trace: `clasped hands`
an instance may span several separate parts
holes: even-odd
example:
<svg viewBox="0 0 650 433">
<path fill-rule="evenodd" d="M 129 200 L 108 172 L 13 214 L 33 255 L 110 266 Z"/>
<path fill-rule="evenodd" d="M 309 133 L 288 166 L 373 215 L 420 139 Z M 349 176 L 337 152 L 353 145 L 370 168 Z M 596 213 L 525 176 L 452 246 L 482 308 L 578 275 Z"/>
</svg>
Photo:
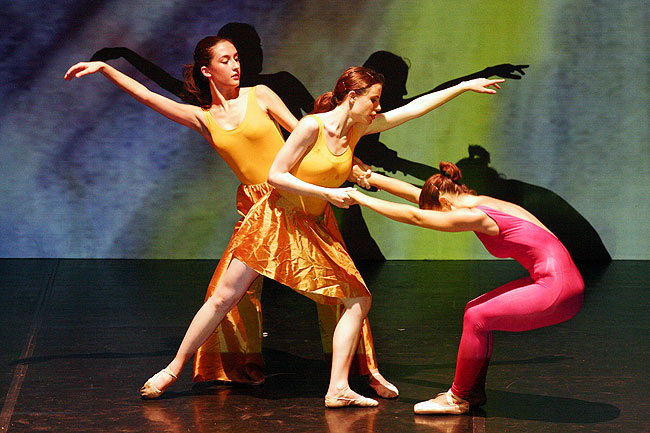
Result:
<svg viewBox="0 0 650 433">
<path fill-rule="evenodd" d="M 328 194 L 328 201 L 340 208 L 349 208 L 350 205 L 358 204 L 357 198 L 363 194 L 354 187 L 345 187 L 343 188 L 332 188 Z M 360 186 L 366 189 L 372 188 L 372 186 L 369 182 L 372 172 L 371 167 L 354 156 L 353 165 L 347 180 Z"/>
</svg>

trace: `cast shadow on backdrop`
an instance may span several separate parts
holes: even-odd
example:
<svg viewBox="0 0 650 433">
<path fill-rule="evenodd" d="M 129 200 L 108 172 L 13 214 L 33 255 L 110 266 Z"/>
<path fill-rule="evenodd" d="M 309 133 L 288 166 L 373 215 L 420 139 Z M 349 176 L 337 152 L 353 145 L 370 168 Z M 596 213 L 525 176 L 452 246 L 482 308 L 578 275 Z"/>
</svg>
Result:
<svg viewBox="0 0 650 433">
<path fill-rule="evenodd" d="M 551 190 L 535 185 L 512 179 L 508 179 L 489 166 L 490 158 L 489 152 L 481 146 L 471 144 L 468 149 L 469 156 L 458 161 L 457 165 L 462 171 L 465 183 L 479 193 L 515 203 L 530 211 L 560 239 L 578 265 L 589 263 L 606 263 L 611 261 L 611 257 L 597 232 L 587 220 L 565 200 Z"/>
<path fill-rule="evenodd" d="M 490 154 L 486 149 L 479 145 L 468 145 L 468 156 L 458 161 L 456 165 L 462 170 L 464 183 L 481 195 L 486 195 L 520 205 L 532 213 L 557 236 L 567 249 L 576 263 L 580 267 L 589 264 L 603 264 L 611 262 L 611 257 L 597 232 L 589 222 L 574 208 L 564 199 L 552 191 L 543 187 L 513 179 L 509 179 L 495 169 L 489 166 Z M 439 172 L 439 170 L 425 165 L 416 163 L 420 174 L 426 174 L 425 179 Z M 349 216 L 346 212 L 342 217 L 342 225 L 349 226 L 351 220 L 347 220 Z M 413 173 L 405 172 L 414 176 Z"/>
<path fill-rule="evenodd" d="M 302 83 L 294 76 L 286 71 L 269 74 L 262 74 L 263 64 L 263 52 L 259 35 L 253 26 L 245 23 L 230 22 L 219 29 L 217 36 L 227 38 L 233 42 L 238 51 L 241 67 L 241 85 L 245 87 L 263 84 L 272 89 L 283 101 L 296 118 L 300 118 L 311 111 L 313 106 L 313 97 Z M 92 56 L 91 61 L 105 61 L 122 58 L 134 66 L 137 70 L 163 88 L 187 103 L 198 105 L 198 101 L 184 89 L 184 81 L 176 78 L 162 68 L 127 47 L 107 47 L 98 51 Z M 364 260 L 382 261 L 386 259 L 372 237 L 364 220 L 359 206 L 352 206 L 346 210 L 333 208 L 350 255 L 357 262 Z M 368 67 L 375 67 L 386 76 L 387 82 L 384 86 L 381 103 L 385 110 L 407 104 L 411 99 L 402 99 L 406 93 L 405 85 L 408 66 L 397 63 L 395 58 L 403 62 L 400 57 L 385 51 L 380 51 L 371 55 L 366 62 Z M 420 172 L 428 172 L 428 166 L 399 159 L 395 153 L 380 142 L 377 134 L 368 141 L 366 136 L 359 143 L 355 152 L 365 162 L 394 171 L 387 167 L 397 167 L 401 172 L 405 163 L 411 167 L 421 167 Z M 526 65 L 499 65 L 487 68 L 482 71 L 446 82 L 425 93 L 429 93 L 452 86 L 464 80 L 495 75 L 507 78 L 521 78 L 513 72 L 522 72 Z M 287 131 L 282 130 L 286 139 L 288 135 Z M 416 171 L 409 168 L 408 172 Z"/>
<path fill-rule="evenodd" d="M 458 162 L 468 184 L 479 192 L 519 204 L 537 215 L 563 242 L 576 262 L 597 261 L 607 263 L 611 258 L 598 234 L 585 218 L 560 197 L 549 190 L 519 181 L 502 178 L 494 169 L 488 167 L 489 153 L 478 146 L 470 146 L 470 156 Z M 313 97 L 303 84 L 289 72 L 285 71 L 269 74 L 262 74 L 263 56 L 260 37 L 254 27 L 248 24 L 232 22 L 225 25 L 218 31 L 218 35 L 232 40 L 240 55 L 242 86 L 266 85 L 279 95 L 297 119 L 312 110 Z M 378 51 L 369 56 L 364 65 L 383 74 L 385 79 L 380 102 L 384 112 L 406 104 L 420 95 L 405 99 L 409 65 L 401 57 L 387 51 Z M 362 137 L 355 150 L 355 155 L 366 163 L 393 173 L 399 172 L 424 180 L 439 171 L 434 167 L 399 157 L 397 153 L 379 140 L 379 133 Z M 384 261 L 384 256 L 371 235 L 361 213 L 360 207 L 355 205 L 346 210 L 334 209 L 343 237 L 354 261 L 366 260 Z M 92 60 L 105 61 L 122 57 L 142 73 L 163 88 L 188 103 L 197 104 L 194 98 L 186 92 L 183 81 L 174 77 L 165 70 L 126 47 L 102 48 L 92 56 Z M 469 79 L 494 76 L 511 79 L 521 79 L 528 65 L 501 64 L 488 67 L 480 71 L 445 82 L 424 93 L 430 93 L 447 88 Z"/>
<path fill-rule="evenodd" d="M 552 191 L 542 187 L 506 178 L 489 166 L 490 158 L 489 152 L 480 146 L 469 146 L 469 156 L 456 163 L 462 171 L 466 184 L 480 193 L 515 203 L 527 209 L 535 215 L 559 238 L 569 251 L 573 259 L 578 263 L 595 262 L 605 263 L 611 261 L 611 257 L 597 232 L 585 218 L 563 199 Z M 364 65 L 383 74 L 385 79 L 380 102 L 382 110 L 387 111 L 403 105 L 420 96 L 404 98 L 407 93 L 406 86 L 409 67 L 405 60 L 395 54 L 385 51 L 377 51 L 370 56 Z M 398 171 L 424 181 L 438 172 L 438 168 L 401 158 L 396 153 L 379 140 L 379 133 L 362 137 L 355 150 L 355 155 L 366 163 L 393 173 Z M 488 78 L 494 76 L 510 79 L 521 79 L 528 65 L 500 64 L 441 84 L 424 94 L 444 89 L 473 78 Z M 359 218 L 354 212 L 345 212 L 341 218 L 341 233 L 351 231 Z"/>
</svg>

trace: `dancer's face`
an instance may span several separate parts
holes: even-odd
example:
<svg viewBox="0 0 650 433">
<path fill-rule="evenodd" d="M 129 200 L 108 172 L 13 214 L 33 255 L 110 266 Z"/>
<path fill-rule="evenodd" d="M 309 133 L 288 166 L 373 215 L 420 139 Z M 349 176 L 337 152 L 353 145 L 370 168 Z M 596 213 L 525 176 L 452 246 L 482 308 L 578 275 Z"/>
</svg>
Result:
<svg viewBox="0 0 650 433">
<path fill-rule="evenodd" d="M 353 105 L 351 110 L 351 114 L 354 120 L 360 123 L 369 124 L 373 121 L 377 114 L 381 109 L 380 100 L 382 89 L 382 84 L 374 84 L 368 88 L 365 94 L 360 95 L 356 94 L 352 96 L 353 100 Z"/>
<path fill-rule="evenodd" d="M 233 44 L 227 41 L 221 41 L 212 48 L 212 57 L 209 65 L 202 67 L 203 74 L 214 82 L 218 87 L 224 86 L 227 87 L 235 86 L 239 86 L 240 76 L 240 65 L 237 51 Z"/>
</svg>

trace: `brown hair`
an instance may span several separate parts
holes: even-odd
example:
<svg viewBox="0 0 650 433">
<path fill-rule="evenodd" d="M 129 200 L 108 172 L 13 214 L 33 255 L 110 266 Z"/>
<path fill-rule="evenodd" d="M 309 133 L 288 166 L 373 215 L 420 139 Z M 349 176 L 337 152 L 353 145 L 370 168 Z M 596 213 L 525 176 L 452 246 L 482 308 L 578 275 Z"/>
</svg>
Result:
<svg viewBox="0 0 650 433">
<path fill-rule="evenodd" d="M 365 94 L 370 86 L 384 83 L 384 76 L 368 68 L 355 66 L 347 68 L 339 78 L 335 86 L 334 91 L 328 92 L 316 98 L 311 114 L 326 112 L 332 110 L 342 102 L 348 92 L 353 91 L 360 95 Z"/>
<path fill-rule="evenodd" d="M 205 108 L 209 107 L 212 103 L 209 80 L 201 73 L 201 67 L 209 65 L 212 59 L 212 49 L 219 43 L 224 41 L 232 43 L 229 39 L 217 36 L 207 36 L 199 41 L 196 45 L 193 58 L 193 62 L 184 66 L 185 89 L 192 97 L 198 101 L 198 105 Z"/>
<path fill-rule="evenodd" d="M 460 169 L 454 164 L 450 162 L 439 162 L 440 173 L 432 176 L 426 181 L 421 191 L 419 201 L 419 207 L 423 209 L 432 210 L 439 210 L 441 206 L 439 199 L 441 193 L 462 194 L 467 194 L 476 195 L 475 191 L 470 189 L 465 185 L 460 182 L 462 178 Z"/>
</svg>

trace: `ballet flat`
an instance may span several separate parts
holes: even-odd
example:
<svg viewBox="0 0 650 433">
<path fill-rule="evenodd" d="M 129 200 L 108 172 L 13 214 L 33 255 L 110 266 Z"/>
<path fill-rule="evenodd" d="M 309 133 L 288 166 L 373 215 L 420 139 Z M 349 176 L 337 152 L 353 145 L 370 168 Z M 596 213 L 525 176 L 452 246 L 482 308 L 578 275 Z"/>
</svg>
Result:
<svg viewBox="0 0 650 433">
<path fill-rule="evenodd" d="M 158 376 L 164 373 L 170 375 L 175 381 L 178 377 L 168 368 L 164 368 L 149 379 L 145 383 L 141 388 L 140 391 L 141 398 L 146 399 L 154 399 L 159 397 L 165 390 L 160 390 L 153 384 L 158 377 Z"/>
<path fill-rule="evenodd" d="M 470 407 L 470 402 L 453 395 L 450 390 L 445 393 L 441 393 L 436 396 L 437 397 L 445 395 L 448 404 L 440 404 L 432 399 L 417 403 L 414 407 L 415 414 L 435 415 L 436 414 L 463 414 L 468 412 Z"/>
<path fill-rule="evenodd" d="M 378 396 L 384 398 L 389 399 L 393 399 L 398 398 L 399 394 L 399 390 L 393 384 L 389 383 L 385 385 L 380 383 L 375 383 L 369 382 L 369 386 L 376 392 Z"/>
<path fill-rule="evenodd" d="M 335 396 L 325 396 L 325 406 L 329 408 L 337 408 L 350 406 L 365 407 L 373 407 L 378 406 L 379 403 L 376 400 L 361 396 L 358 398 L 349 398 L 344 395 L 352 389 L 348 386 L 342 390 Z"/>
</svg>

